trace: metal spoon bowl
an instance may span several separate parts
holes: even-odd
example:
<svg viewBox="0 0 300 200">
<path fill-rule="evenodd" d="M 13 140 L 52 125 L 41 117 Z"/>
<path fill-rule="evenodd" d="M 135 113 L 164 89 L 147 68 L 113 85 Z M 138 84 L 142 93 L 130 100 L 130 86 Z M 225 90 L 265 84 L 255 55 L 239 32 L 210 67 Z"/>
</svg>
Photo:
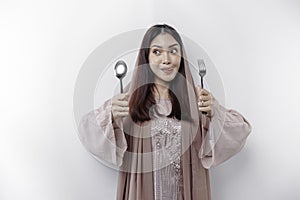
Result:
<svg viewBox="0 0 300 200">
<path fill-rule="evenodd" d="M 127 72 L 127 67 L 126 63 L 122 60 L 119 60 L 116 64 L 114 68 L 115 70 L 115 74 L 118 79 L 119 77 L 120 83 L 120 92 L 123 93 L 123 85 L 122 80 L 125 76 Z"/>
</svg>

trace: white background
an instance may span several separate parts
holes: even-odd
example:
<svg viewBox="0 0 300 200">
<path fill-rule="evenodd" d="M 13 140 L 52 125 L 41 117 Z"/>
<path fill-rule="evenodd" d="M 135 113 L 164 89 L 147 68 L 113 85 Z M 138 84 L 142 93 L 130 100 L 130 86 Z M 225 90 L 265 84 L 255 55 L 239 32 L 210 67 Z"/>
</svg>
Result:
<svg viewBox="0 0 300 200">
<path fill-rule="evenodd" d="M 1 93 L 0 154 L 0 200 L 87 200 L 114 199 L 116 189 L 117 173 L 99 163 L 88 154 L 79 141 L 73 115 L 72 101 L 75 82 L 81 66 L 90 53 L 103 42 L 115 35 L 138 28 L 146 28 L 156 23 L 164 22 L 169 24 L 198 43 L 205 49 L 221 75 L 226 95 L 226 107 L 238 110 L 252 123 L 253 130 L 244 149 L 236 156 L 211 171 L 212 192 L 213 200 L 300 200 L 300 174 L 299 170 L 300 132 L 299 114 L 300 86 L 299 76 L 300 72 L 300 2 L 296 0 L 223 0 L 147 1 L 136 0 L 124 1 L 90 1 L 76 0 L 60 1 L 56 0 L 48 1 L 29 0 L 25 1 L 0 0 L 0 89 Z"/>
</svg>

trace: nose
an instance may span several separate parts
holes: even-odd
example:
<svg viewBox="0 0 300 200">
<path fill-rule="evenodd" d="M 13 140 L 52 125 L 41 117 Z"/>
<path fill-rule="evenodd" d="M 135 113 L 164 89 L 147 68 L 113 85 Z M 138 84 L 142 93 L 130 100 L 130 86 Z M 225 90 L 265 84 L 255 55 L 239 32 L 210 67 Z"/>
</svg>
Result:
<svg viewBox="0 0 300 200">
<path fill-rule="evenodd" d="M 163 53 L 162 62 L 163 64 L 167 65 L 171 63 L 170 57 L 168 52 L 167 51 Z"/>
</svg>

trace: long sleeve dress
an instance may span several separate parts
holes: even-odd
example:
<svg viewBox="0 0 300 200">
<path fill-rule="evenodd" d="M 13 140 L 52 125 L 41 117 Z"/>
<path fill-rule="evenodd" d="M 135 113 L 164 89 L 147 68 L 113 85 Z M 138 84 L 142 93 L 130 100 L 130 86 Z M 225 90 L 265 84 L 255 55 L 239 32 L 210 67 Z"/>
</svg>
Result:
<svg viewBox="0 0 300 200">
<path fill-rule="evenodd" d="M 183 185 L 183 175 L 180 162 L 181 156 L 181 146 L 182 139 L 181 124 L 179 120 L 165 117 L 170 113 L 171 105 L 170 100 L 161 100 L 157 102 L 157 109 L 152 118 L 151 123 L 151 137 L 153 168 L 153 192 L 154 200 L 172 200 L 183 199 L 180 195 L 180 185 Z M 215 100 L 212 108 L 214 113 L 213 118 L 203 117 L 202 127 L 205 133 L 202 137 L 202 143 L 197 153 L 203 168 L 208 169 L 225 161 L 240 151 L 243 147 L 248 136 L 251 131 L 251 125 L 241 114 L 234 110 L 228 110 L 222 106 Z M 96 157 L 114 166 L 121 166 L 123 162 L 123 157 L 129 145 L 123 131 L 112 121 L 111 114 L 111 100 L 107 100 L 100 108 L 90 112 L 82 118 L 79 128 L 79 133 L 82 143 L 86 148 L 90 152 Z M 140 199 L 137 197 L 133 197 L 125 199 Z"/>
</svg>

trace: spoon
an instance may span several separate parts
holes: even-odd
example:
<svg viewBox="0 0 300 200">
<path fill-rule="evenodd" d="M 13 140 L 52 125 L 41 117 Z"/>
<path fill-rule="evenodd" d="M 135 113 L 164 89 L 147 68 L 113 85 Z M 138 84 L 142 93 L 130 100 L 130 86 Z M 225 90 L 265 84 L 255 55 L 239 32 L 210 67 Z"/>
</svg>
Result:
<svg viewBox="0 0 300 200">
<path fill-rule="evenodd" d="M 116 77 L 120 79 L 120 92 L 123 93 L 123 85 L 122 80 L 125 76 L 127 72 L 127 67 L 126 63 L 122 60 L 119 60 L 116 64 L 114 70 L 115 68 L 115 73 Z"/>
</svg>

